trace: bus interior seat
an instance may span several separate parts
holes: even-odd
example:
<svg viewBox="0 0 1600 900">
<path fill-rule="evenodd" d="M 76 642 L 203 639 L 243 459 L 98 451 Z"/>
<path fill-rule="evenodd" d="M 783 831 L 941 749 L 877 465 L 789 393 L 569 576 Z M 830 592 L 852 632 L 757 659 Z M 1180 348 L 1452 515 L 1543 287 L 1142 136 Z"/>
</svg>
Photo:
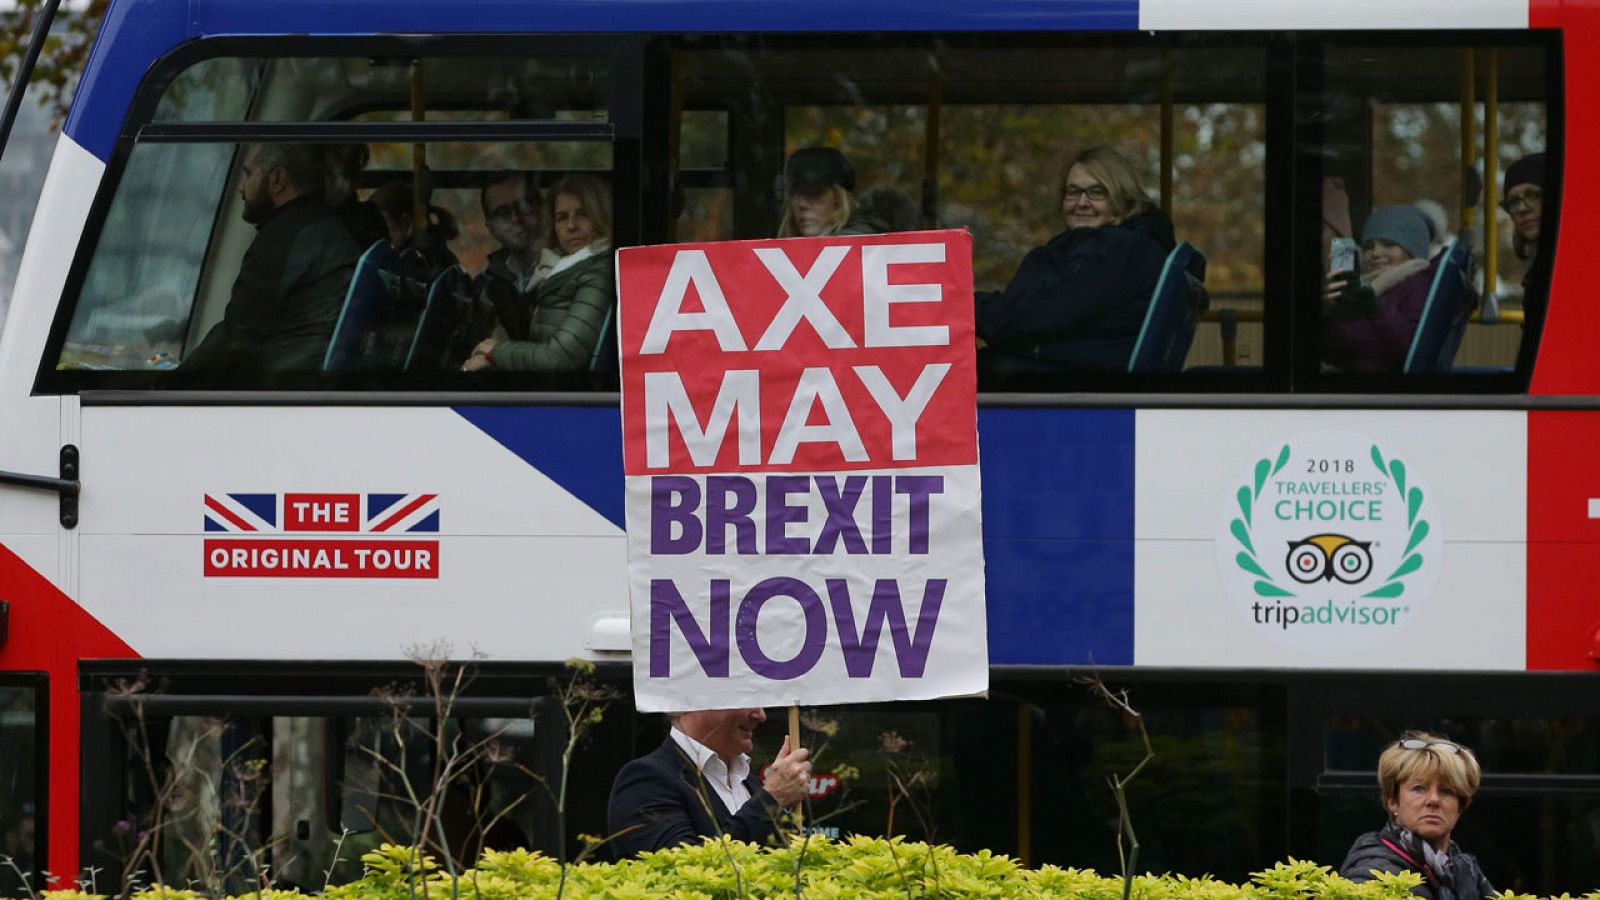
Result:
<svg viewBox="0 0 1600 900">
<path fill-rule="evenodd" d="M 1449 372 L 1460 344 L 1470 312 L 1466 305 L 1473 257 L 1463 242 L 1453 241 L 1443 252 L 1407 355 L 1403 371 L 1407 374 L 1428 374 Z"/>
<path fill-rule="evenodd" d="M 616 337 L 616 305 L 614 301 L 609 308 L 603 321 L 599 336 L 590 358 L 589 371 L 599 373 L 613 373 L 619 370 L 619 364 Z"/>
<path fill-rule="evenodd" d="M 1190 242 L 1182 241 L 1169 254 L 1164 264 L 1127 368 L 1128 373 L 1161 373 L 1181 371 L 1193 339 L 1200 315 L 1209 303 L 1204 287 L 1206 259 Z"/>
<path fill-rule="evenodd" d="M 439 370 L 446 362 L 443 358 L 453 329 L 459 318 L 455 313 L 458 300 L 455 289 L 467 278 L 459 265 L 451 265 L 434 277 L 429 285 L 424 305 L 403 363 L 403 370 L 407 372 Z"/>
<path fill-rule="evenodd" d="M 360 257 L 346 293 L 343 305 L 321 366 L 324 371 L 350 371 L 362 368 L 366 357 L 368 339 L 377 328 L 391 298 L 391 281 L 396 279 L 398 257 L 387 239 L 374 242 Z"/>
</svg>

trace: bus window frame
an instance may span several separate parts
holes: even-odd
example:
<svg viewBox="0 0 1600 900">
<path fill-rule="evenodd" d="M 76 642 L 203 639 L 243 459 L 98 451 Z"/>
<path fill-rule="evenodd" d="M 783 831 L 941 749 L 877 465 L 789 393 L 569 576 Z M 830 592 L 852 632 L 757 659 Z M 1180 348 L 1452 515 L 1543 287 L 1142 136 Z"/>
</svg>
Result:
<svg viewBox="0 0 1600 900">
<path fill-rule="evenodd" d="M 1322 294 L 1320 224 L 1323 132 L 1322 124 L 1327 96 L 1322 78 L 1327 50 L 1341 48 L 1402 48 L 1417 45 L 1440 48 L 1530 48 L 1544 53 L 1546 181 L 1540 244 L 1553 248 L 1559 243 L 1556 231 L 1561 200 L 1565 113 L 1564 46 L 1559 29 L 1528 29 L 1521 31 L 1466 30 L 1437 32 L 1381 31 L 1305 33 L 1315 51 L 1299 54 L 1297 77 L 1301 83 L 1295 117 L 1295 168 L 1307 172 L 1297 183 L 1303 214 L 1296 216 L 1295 258 L 1315 263 L 1299 267 L 1295 273 L 1296 297 L 1313 298 Z M 1526 395 L 1530 389 L 1544 318 L 1525 327 L 1511 371 L 1365 375 L 1323 372 L 1319 311 L 1308 326 L 1295 329 L 1294 390 L 1310 393 Z M 1547 251 L 1534 260 L 1548 287 L 1554 253 Z M 1493 218 L 1497 211 L 1481 209 L 1480 214 Z M 1548 293 L 1540 305 L 1548 307 Z M 1502 167 L 1514 161 L 1501 159 Z"/>
<path fill-rule="evenodd" d="M 664 152 L 647 159 L 646 147 L 666 147 L 671 54 L 689 46 L 704 48 L 725 41 L 801 46 L 807 41 L 869 40 L 869 35 L 782 34 L 739 35 L 624 34 L 610 35 L 436 35 L 393 37 L 225 37 L 186 43 L 157 62 L 136 94 L 89 214 L 62 296 L 34 381 L 34 394 L 134 392 L 159 405 L 186 404 L 204 396 L 231 396 L 234 402 L 278 404 L 286 399 L 351 394 L 364 404 L 551 402 L 615 403 L 614 380 L 527 377 L 458 381 L 411 391 L 390 373 L 303 373 L 308 377 L 252 390 L 249 386 L 214 392 L 164 389 L 161 372 L 56 370 L 79 293 L 133 147 L 138 142 L 281 140 L 431 142 L 486 140 L 606 140 L 611 128 L 615 197 L 632 199 L 615 207 L 618 246 L 665 240 L 670 176 Z M 982 392 L 985 405 L 1230 406 L 1270 397 L 1269 406 L 1295 406 L 1294 396 L 1320 398 L 1319 407 L 1337 394 L 1427 398 L 1411 405 L 1437 406 L 1437 398 L 1471 396 L 1499 409 L 1494 397 L 1525 398 L 1534 368 L 1537 334 L 1526 335 L 1513 372 L 1368 377 L 1323 373 L 1317 319 L 1298 308 L 1321 290 L 1318 220 L 1320 173 L 1314 153 L 1321 139 L 1315 116 L 1300 115 L 1319 101 L 1322 48 L 1333 45 L 1429 43 L 1468 46 L 1540 46 L 1547 64 L 1546 139 L 1551 172 L 1545 214 L 1552 247 L 1559 213 L 1565 90 L 1559 30 L 1448 32 L 1215 32 L 1184 34 L 1170 32 L 906 33 L 907 40 L 944 41 L 966 48 L 1092 45 L 1114 48 L 1253 48 L 1262 52 L 1264 71 L 1264 219 L 1291 222 L 1290 229 L 1265 229 L 1262 365 L 1233 372 L 1079 375 L 1053 378 L 1037 392 Z M 497 54 L 608 56 L 607 122 L 539 120 L 390 122 L 153 122 L 156 106 L 177 74 L 201 60 L 221 56 L 383 57 L 404 58 Z M 729 162 L 737 167 L 742 147 L 735 120 L 730 113 Z M 1535 261 L 1548 272 L 1553 253 Z"/>
<path fill-rule="evenodd" d="M 644 36 L 478 35 L 433 35 L 396 37 L 222 37 L 184 44 L 156 62 L 138 88 L 86 219 L 34 380 L 34 395 L 80 394 L 98 389 L 147 391 L 156 398 L 173 393 L 159 387 L 166 373 L 145 371 L 77 371 L 56 369 L 85 280 L 135 145 L 157 143 L 349 142 L 426 143 L 505 142 L 608 142 L 613 146 L 611 171 L 616 197 L 641 196 L 643 105 L 641 96 Z M 318 122 L 158 122 L 153 119 L 160 101 L 180 73 L 203 60 L 218 57 L 268 58 L 283 56 L 343 58 L 358 57 L 401 59 L 533 55 L 605 57 L 608 65 L 607 116 L 606 120 L 528 120 L 389 122 L 324 121 Z M 619 203 L 613 209 L 614 230 L 622 243 L 642 243 L 640 207 Z M 317 373 L 289 381 L 314 386 L 360 387 L 373 379 L 360 373 Z M 569 379 L 554 378 L 557 387 L 570 383 Z M 191 305 L 190 322 L 198 310 Z"/>
</svg>

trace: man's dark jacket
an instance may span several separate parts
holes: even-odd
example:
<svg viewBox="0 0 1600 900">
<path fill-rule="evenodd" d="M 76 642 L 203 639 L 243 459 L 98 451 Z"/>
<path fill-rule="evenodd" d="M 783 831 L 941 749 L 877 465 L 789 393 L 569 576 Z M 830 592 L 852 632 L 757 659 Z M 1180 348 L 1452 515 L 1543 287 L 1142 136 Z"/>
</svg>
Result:
<svg viewBox="0 0 1600 900">
<path fill-rule="evenodd" d="M 752 797 L 736 812 L 729 812 L 724 802 L 676 742 L 669 736 L 657 750 L 624 766 L 614 781 L 608 807 L 608 833 L 615 836 L 610 845 L 616 858 L 624 859 L 645 851 L 665 849 L 720 834 L 752 843 L 767 843 L 777 835 L 776 824 L 779 810 L 774 799 L 763 789 L 754 769 L 744 782 Z"/>
<path fill-rule="evenodd" d="M 1095 372 L 1125 372 L 1164 262 L 1175 245 L 1172 222 L 1158 210 L 1148 209 L 1117 225 L 1075 228 L 1062 233 L 1027 254 L 1005 290 L 977 294 L 976 329 L 991 347 L 1002 373 Z"/>
<path fill-rule="evenodd" d="M 223 318 L 183 360 L 183 372 L 259 373 L 318 370 L 321 366 L 360 252 L 340 219 L 317 198 L 302 195 L 274 209 L 257 225 L 258 233 L 244 255 Z"/>
</svg>

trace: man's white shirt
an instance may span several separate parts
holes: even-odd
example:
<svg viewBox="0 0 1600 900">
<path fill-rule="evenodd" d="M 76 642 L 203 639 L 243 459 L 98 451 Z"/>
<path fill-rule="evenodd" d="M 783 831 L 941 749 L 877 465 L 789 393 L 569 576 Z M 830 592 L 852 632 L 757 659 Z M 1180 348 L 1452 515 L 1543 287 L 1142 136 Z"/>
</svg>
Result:
<svg viewBox="0 0 1600 900">
<path fill-rule="evenodd" d="M 674 726 L 669 735 L 694 763 L 706 781 L 725 805 L 730 813 L 736 812 L 752 798 L 744 782 L 752 770 L 748 754 L 740 754 L 730 768 L 716 753 Z"/>
</svg>

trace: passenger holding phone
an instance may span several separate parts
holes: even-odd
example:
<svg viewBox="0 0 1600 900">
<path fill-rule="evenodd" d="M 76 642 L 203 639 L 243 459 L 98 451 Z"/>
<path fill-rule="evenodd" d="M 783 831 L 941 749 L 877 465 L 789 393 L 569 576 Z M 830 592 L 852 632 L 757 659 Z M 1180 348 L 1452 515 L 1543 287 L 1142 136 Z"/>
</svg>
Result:
<svg viewBox="0 0 1600 900">
<path fill-rule="evenodd" d="M 1364 272 L 1358 272 L 1343 249 L 1348 247 L 1348 239 L 1335 239 L 1330 250 L 1330 270 L 1323 307 L 1323 361 L 1336 370 L 1351 373 L 1377 374 L 1401 372 L 1413 337 L 1419 324 L 1439 261 L 1428 259 L 1431 227 L 1425 215 L 1413 206 L 1395 205 L 1375 209 L 1362 230 L 1360 259 Z"/>
</svg>

